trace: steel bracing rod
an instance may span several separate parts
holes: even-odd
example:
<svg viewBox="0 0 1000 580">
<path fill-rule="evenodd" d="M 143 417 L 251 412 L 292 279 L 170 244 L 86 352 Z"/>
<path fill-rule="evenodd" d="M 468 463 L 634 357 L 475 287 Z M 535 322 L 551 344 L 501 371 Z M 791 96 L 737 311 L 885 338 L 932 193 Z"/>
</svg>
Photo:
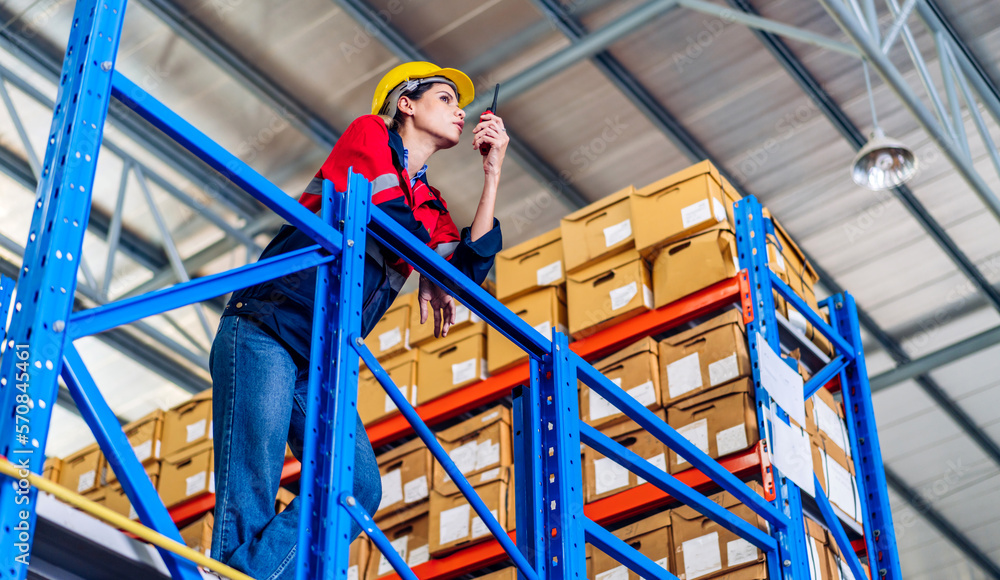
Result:
<svg viewBox="0 0 1000 580">
<path fill-rule="evenodd" d="M 211 167 L 224 175 L 283 218 L 297 225 L 298 229 L 311 238 L 331 253 L 340 254 L 341 235 L 311 212 L 232 154 L 215 142 L 120 73 L 113 72 L 112 96 L 128 107 L 183 146 Z"/>
<path fill-rule="evenodd" d="M 907 0 L 897 15 L 893 23 L 882 41 L 881 50 L 883 54 L 888 55 L 893 43 L 906 24 L 906 20 L 908 19 L 916 5 L 918 0 Z"/>
<path fill-rule="evenodd" d="M 833 0 L 818 0 L 838 25 L 859 48 L 883 79 L 896 93 L 942 150 L 975 193 L 977 194 L 993 215 L 1000 219 L 1000 201 L 978 173 L 970 160 L 956 146 L 953 140 L 933 117 L 909 86 L 898 70 L 880 50 L 873 39 L 861 28 L 857 20 L 849 14 L 843 5 Z"/>
<path fill-rule="evenodd" d="M 945 53 L 946 48 L 941 37 L 935 36 L 935 41 L 942 81 L 944 85 L 954 131 L 953 136 L 967 158 L 972 159 L 962 111 L 955 80 L 950 69 L 950 64 Z"/>
<path fill-rule="evenodd" d="M 693 508 L 718 524 L 761 549 L 769 552 L 777 549 L 777 543 L 772 537 L 738 517 L 734 517 L 731 513 L 692 488 L 681 482 L 674 476 L 653 465 L 649 461 L 587 424 L 581 423 L 580 427 L 581 441 L 608 458 L 651 483 L 672 497 Z"/>
<path fill-rule="evenodd" d="M 842 558 L 846 561 L 855 579 L 860 580 L 867 577 L 862 568 L 860 561 L 835 513 L 826 493 L 817 476 L 813 474 L 815 497 L 816 502 L 830 532 L 834 537 L 836 545 L 840 548 Z M 878 569 L 875 565 L 876 574 Z"/>
<path fill-rule="evenodd" d="M 6 83 L 4 77 L 0 74 L 0 95 L 22 143 L 30 166 L 33 174 L 36 180 L 40 179 L 41 170 L 38 158 L 24 128 L 22 121 L 11 99 L 6 87 Z"/>
<path fill-rule="evenodd" d="M 508 126 L 508 134 L 510 138 L 508 153 L 525 171 L 563 203 L 573 209 L 585 206 L 589 203 L 585 196 L 555 169 L 550 165 Z M 363 0 L 333 0 L 357 21 L 363 24 L 398 58 L 403 61 L 426 61 L 430 59 L 381 18 L 372 7 Z M 475 103 L 466 106 L 466 110 L 476 112 L 483 109 L 474 109 Z"/>
<path fill-rule="evenodd" d="M 887 465 L 885 471 L 886 480 L 896 493 L 902 497 L 911 507 L 940 533 L 992 578 L 1000 580 L 1000 567 L 983 551 L 963 533 L 943 516 L 930 502 L 922 497 L 916 490 L 912 488 Z"/>
<path fill-rule="evenodd" d="M 353 496 L 340 497 L 339 506 L 345 509 L 372 541 L 380 552 L 388 561 L 396 573 L 404 580 L 419 580 L 402 558 L 382 531 L 363 507 L 359 505 Z"/>
<path fill-rule="evenodd" d="M 115 258 L 117 254 L 122 225 L 122 218 L 125 195 L 127 190 L 128 178 L 131 168 L 131 164 L 127 159 L 123 164 L 115 207 L 110 229 L 108 235 L 108 250 L 104 277 L 100 286 L 90 285 L 98 292 L 104 300 L 108 300 L 108 295 L 114 271 Z"/>
<path fill-rule="evenodd" d="M 919 376 L 975 353 L 994 346 L 1000 343 L 1000 327 L 996 327 L 965 339 L 921 357 L 899 365 L 870 379 L 871 389 L 873 393 Z"/>
<path fill-rule="evenodd" d="M 321 146 L 331 150 L 341 133 L 324 121 L 318 115 L 256 67 L 219 39 L 219 35 L 212 32 L 171 0 L 138 0 L 141 5 L 155 15 L 214 64 L 220 68 L 255 96 L 265 102 L 273 111 L 289 121 L 295 128 Z"/>
<path fill-rule="evenodd" d="M 129 109 L 113 102 L 109 105 L 108 116 L 112 123 L 128 137 L 144 148 L 160 157 L 183 176 L 243 218 L 248 219 L 260 211 L 260 206 L 251 198 L 185 151 L 169 138 L 156 131 Z M 0 5 L 0 44 L 36 72 L 58 87 L 62 71 L 63 49 L 55 46 L 38 34 L 26 35 L 27 25 L 15 26 L 14 16 L 4 7 Z"/>
<path fill-rule="evenodd" d="M 492 534 L 525 577 L 534 580 L 539 580 L 531 565 L 493 515 L 464 475 L 458 468 L 432 432 L 423 421 L 414 408 L 391 379 L 360 336 L 355 336 L 353 340 L 354 348 L 383 389 L 412 427 L 464 496 Z"/>
<path fill-rule="evenodd" d="M 772 524 L 780 528 L 788 528 L 788 519 L 772 505 L 747 487 L 741 480 L 725 469 L 714 459 L 694 445 L 674 429 L 628 395 L 588 363 L 574 354 L 578 368 L 579 379 L 628 416 L 647 431 L 721 486 L 725 490 Z"/>
<path fill-rule="evenodd" d="M 804 386 L 804 398 L 807 400 L 813 396 L 820 388 L 822 388 L 842 370 L 850 362 L 839 354 L 835 359 L 826 364 L 819 372 L 812 376 Z"/>
<path fill-rule="evenodd" d="M 797 310 L 824 336 L 833 343 L 839 353 L 848 358 L 853 359 L 854 349 L 828 324 L 800 297 L 772 271 L 768 271 L 771 284 L 786 301 Z"/>
<path fill-rule="evenodd" d="M 592 544 L 605 553 L 612 556 L 642 578 L 651 578 L 667 580 L 677 580 L 677 577 L 655 563 L 651 559 L 588 518 L 584 518 L 583 525 L 587 542 Z"/>
<path fill-rule="evenodd" d="M 969 87 L 967 79 L 960 69 L 954 53 L 943 33 L 938 32 L 938 45 L 944 58 L 948 61 L 950 68 L 966 103 L 967 108 L 971 115 L 993 163 L 998 175 L 1000 175 L 1000 155 L 987 127 L 972 93 Z"/>
</svg>

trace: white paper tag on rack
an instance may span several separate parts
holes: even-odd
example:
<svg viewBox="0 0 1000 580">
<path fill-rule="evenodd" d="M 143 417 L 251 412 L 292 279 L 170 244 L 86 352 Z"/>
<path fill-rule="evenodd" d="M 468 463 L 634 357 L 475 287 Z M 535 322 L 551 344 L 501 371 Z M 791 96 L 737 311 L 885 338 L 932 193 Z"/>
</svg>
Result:
<svg viewBox="0 0 1000 580">
<path fill-rule="evenodd" d="M 554 262 L 536 270 L 536 282 L 538 286 L 545 286 L 555 282 L 562 278 L 562 264 L 560 259 Z"/>
<path fill-rule="evenodd" d="M 606 247 L 610 247 L 628 238 L 632 235 L 631 224 L 629 218 L 623 221 L 608 227 L 604 228 L 603 232 L 605 237 Z"/>
<path fill-rule="evenodd" d="M 613 311 L 620 309 L 628 305 L 637 293 L 638 289 L 636 282 L 632 282 L 624 286 L 611 290 L 609 293 L 611 301 L 611 307 Z"/>
<path fill-rule="evenodd" d="M 402 342 L 402 332 L 399 326 L 394 328 L 379 335 L 379 347 L 382 352 L 388 350 Z"/>
<path fill-rule="evenodd" d="M 666 368 L 668 383 L 668 390 L 671 398 L 679 397 L 703 386 L 699 357 L 699 353 L 695 352 L 681 359 L 668 364 Z"/>
<path fill-rule="evenodd" d="M 441 512 L 440 519 L 439 540 L 442 545 L 467 538 L 469 536 L 470 516 L 470 504 L 464 504 Z"/>
<path fill-rule="evenodd" d="M 683 542 L 681 549 L 684 557 L 685 579 L 692 580 L 712 573 L 722 569 L 718 532 L 713 532 L 706 535 Z"/>
<path fill-rule="evenodd" d="M 756 337 L 760 371 L 761 384 L 780 407 L 800 425 L 806 425 L 804 401 L 804 384 L 801 376 L 787 364 L 770 346 L 760 333 L 756 333 Z"/>
<path fill-rule="evenodd" d="M 618 464 L 612 458 L 603 458 L 595 460 L 595 474 L 596 478 L 595 487 L 597 494 L 601 494 L 618 489 L 622 487 L 626 487 L 629 483 L 629 473 L 628 469 Z"/>
<path fill-rule="evenodd" d="M 812 397 L 814 412 L 817 424 L 819 430 L 827 434 L 830 439 L 839 447 L 844 450 L 846 446 L 843 438 L 844 434 L 844 426 L 843 421 L 834 410 L 829 407 L 824 401 L 817 396 Z"/>
<path fill-rule="evenodd" d="M 381 476 L 382 492 L 382 497 L 380 503 L 380 508 L 389 506 L 403 501 L 404 498 L 401 477 L 401 469 L 395 469 L 386 474 Z"/>
<path fill-rule="evenodd" d="M 790 425 L 775 417 L 768 411 L 771 427 L 774 450 L 772 454 L 772 461 L 779 471 L 811 496 L 815 495 L 813 473 L 812 452 L 808 435 L 803 429 Z"/>
<path fill-rule="evenodd" d="M 748 443 L 745 423 L 740 424 L 717 432 L 716 437 L 717 448 L 719 456 L 721 457 L 734 452 L 742 450 L 748 447 Z"/>
<path fill-rule="evenodd" d="M 705 453 L 709 453 L 707 419 L 701 419 L 692 423 L 677 429 L 677 432 L 683 436 L 696 447 Z M 678 465 L 689 462 L 678 454 L 677 461 Z"/>
<path fill-rule="evenodd" d="M 736 378 L 739 376 L 739 368 L 737 355 L 734 351 L 732 355 L 716 361 L 708 365 L 710 384 L 713 387 L 727 382 Z"/>
<path fill-rule="evenodd" d="M 429 494 L 427 478 L 425 474 L 406 483 L 404 487 L 404 499 L 407 504 L 427 498 Z"/>
</svg>

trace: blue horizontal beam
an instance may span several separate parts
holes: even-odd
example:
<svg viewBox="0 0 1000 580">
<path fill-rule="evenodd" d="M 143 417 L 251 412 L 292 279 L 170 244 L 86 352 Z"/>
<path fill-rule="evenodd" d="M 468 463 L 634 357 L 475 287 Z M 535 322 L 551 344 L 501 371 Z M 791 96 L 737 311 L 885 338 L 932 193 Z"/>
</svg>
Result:
<svg viewBox="0 0 1000 580">
<path fill-rule="evenodd" d="M 538 576 L 514 542 L 491 514 L 489 509 L 438 441 L 435 435 L 421 419 L 412 405 L 400 391 L 360 337 L 354 337 L 354 347 L 373 375 L 415 431 L 457 486 L 487 527 L 514 562 L 527 580 L 538 580 Z"/>
<path fill-rule="evenodd" d="M 804 397 L 807 401 L 811 397 L 836 375 L 847 366 L 848 362 L 842 355 L 839 355 L 828 363 L 817 373 L 811 377 L 804 387 Z"/>
<path fill-rule="evenodd" d="M 654 466 L 648 461 L 589 425 L 580 423 L 581 441 L 646 480 L 686 505 L 690 506 L 730 531 L 753 544 L 766 552 L 776 554 L 777 544 L 772 537 L 738 517 L 685 484 L 672 475 Z"/>
<path fill-rule="evenodd" d="M 70 340 L 95 334 L 157 314 L 214 297 L 241 288 L 330 262 L 335 257 L 325 253 L 316 245 L 269 258 L 224 272 L 207 276 L 141 295 L 117 301 L 97 307 L 76 312 L 71 316 L 68 331 Z"/>
<path fill-rule="evenodd" d="M 344 508 L 365 532 L 373 542 L 381 553 L 389 562 L 397 574 L 404 580 L 419 580 L 403 560 L 382 531 L 363 507 L 351 496 L 345 496 L 340 499 L 340 506 Z"/>
<path fill-rule="evenodd" d="M 583 518 L 585 536 L 586 540 L 630 569 L 642 578 L 654 578 L 658 580 L 678 580 L 677 576 L 662 568 L 646 556 L 609 532 L 601 526 L 588 518 Z"/>
<path fill-rule="evenodd" d="M 623 391 L 592 366 L 584 361 L 578 355 L 572 354 L 577 360 L 579 379 L 619 409 L 675 452 L 683 457 L 699 470 L 773 525 L 786 529 L 789 524 L 788 518 L 772 505 L 744 484 L 741 480 L 725 469 L 714 459 L 696 447 L 674 429 Z"/>
<path fill-rule="evenodd" d="M 551 341 L 518 317 L 481 287 L 473 282 L 380 210 L 377 206 L 373 206 L 369 231 L 377 240 L 407 261 L 417 270 L 459 300 L 489 324 L 496 328 L 522 350 L 539 359 L 551 350 Z"/>
<path fill-rule="evenodd" d="M 153 97 L 116 70 L 113 75 L 112 96 L 161 131 L 289 222 L 297 227 L 329 252 L 339 255 L 341 238 L 337 231 L 246 164 Z"/>
<path fill-rule="evenodd" d="M 854 359 L 854 351 L 842 337 L 833 330 L 831 326 L 822 319 L 817 312 L 800 297 L 783 281 L 774 272 L 768 271 L 774 289 L 782 296 L 814 326 L 822 334 L 835 345 L 837 351 L 850 360 Z"/>
</svg>

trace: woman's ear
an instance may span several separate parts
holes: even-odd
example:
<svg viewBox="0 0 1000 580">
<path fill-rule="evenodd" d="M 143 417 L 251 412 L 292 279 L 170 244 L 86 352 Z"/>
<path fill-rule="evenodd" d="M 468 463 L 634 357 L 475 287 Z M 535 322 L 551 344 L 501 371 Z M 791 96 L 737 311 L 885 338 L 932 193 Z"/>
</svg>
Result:
<svg viewBox="0 0 1000 580">
<path fill-rule="evenodd" d="M 413 102 L 409 97 L 404 95 L 399 98 L 397 106 L 398 110 L 411 117 L 414 113 L 414 106 Z"/>
</svg>

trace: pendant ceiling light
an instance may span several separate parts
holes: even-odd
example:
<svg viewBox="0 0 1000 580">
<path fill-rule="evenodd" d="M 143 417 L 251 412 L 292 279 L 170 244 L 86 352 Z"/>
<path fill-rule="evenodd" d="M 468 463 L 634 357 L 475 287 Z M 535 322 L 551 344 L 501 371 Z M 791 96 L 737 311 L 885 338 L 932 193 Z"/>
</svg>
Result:
<svg viewBox="0 0 1000 580">
<path fill-rule="evenodd" d="M 912 151 L 900 142 L 886 136 L 878 124 L 867 65 L 865 61 L 864 66 L 866 85 L 871 107 L 874 130 L 870 139 L 854 158 L 851 169 L 853 181 L 860 186 L 877 191 L 893 188 L 907 181 L 916 173 L 917 167 L 916 159 Z"/>
</svg>

